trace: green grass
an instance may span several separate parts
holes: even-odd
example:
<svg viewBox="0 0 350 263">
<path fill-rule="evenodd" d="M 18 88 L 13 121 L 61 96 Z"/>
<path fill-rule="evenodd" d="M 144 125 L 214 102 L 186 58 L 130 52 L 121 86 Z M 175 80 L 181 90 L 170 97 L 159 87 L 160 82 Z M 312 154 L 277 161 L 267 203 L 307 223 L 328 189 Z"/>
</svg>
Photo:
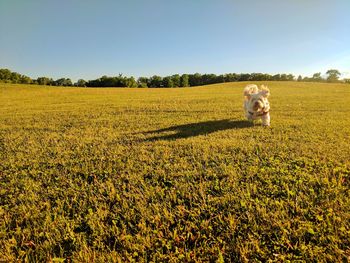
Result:
<svg viewBox="0 0 350 263">
<path fill-rule="evenodd" d="M 287 82 L 270 82 L 271 128 L 266 128 L 259 125 L 249 125 L 243 118 L 243 88 L 246 83 L 230 83 L 201 87 L 176 89 L 92 89 L 43 87 L 0 84 L 0 261 L 55 262 L 216 262 L 283 262 L 300 260 L 300 262 L 346 262 L 350 260 L 350 114 L 350 86 L 342 84 L 326 84 Z"/>
</svg>

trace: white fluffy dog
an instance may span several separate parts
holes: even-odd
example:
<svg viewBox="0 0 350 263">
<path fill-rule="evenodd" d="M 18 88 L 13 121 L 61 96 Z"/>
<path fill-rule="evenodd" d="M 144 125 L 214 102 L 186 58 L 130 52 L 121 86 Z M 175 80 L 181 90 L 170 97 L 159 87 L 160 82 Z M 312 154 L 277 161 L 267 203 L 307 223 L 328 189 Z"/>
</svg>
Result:
<svg viewBox="0 0 350 263">
<path fill-rule="evenodd" d="M 257 85 L 253 84 L 248 84 L 244 89 L 244 108 L 247 119 L 250 121 L 260 118 L 262 119 L 262 125 L 266 126 L 270 126 L 270 113 L 269 115 L 270 106 L 268 100 L 270 93 L 269 89 L 265 86 L 261 84 L 260 90 Z"/>
</svg>

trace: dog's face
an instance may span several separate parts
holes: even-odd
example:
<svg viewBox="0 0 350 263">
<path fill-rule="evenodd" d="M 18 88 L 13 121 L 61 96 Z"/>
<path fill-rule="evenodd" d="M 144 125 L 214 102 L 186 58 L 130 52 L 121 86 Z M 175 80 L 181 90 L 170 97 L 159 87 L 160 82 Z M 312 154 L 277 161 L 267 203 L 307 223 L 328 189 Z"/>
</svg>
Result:
<svg viewBox="0 0 350 263">
<path fill-rule="evenodd" d="M 264 86 L 263 85 L 259 91 L 256 87 L 248 89 L 246 89 L 244 94 L 246 99 L 245 105 L 246 109 L 247 110 L 254 113 L 265 112 L 269 111 L 270 107 L 268 100 L 268 98 L 270 94 L 270 92 L 268 88 Z"/>
</svg>

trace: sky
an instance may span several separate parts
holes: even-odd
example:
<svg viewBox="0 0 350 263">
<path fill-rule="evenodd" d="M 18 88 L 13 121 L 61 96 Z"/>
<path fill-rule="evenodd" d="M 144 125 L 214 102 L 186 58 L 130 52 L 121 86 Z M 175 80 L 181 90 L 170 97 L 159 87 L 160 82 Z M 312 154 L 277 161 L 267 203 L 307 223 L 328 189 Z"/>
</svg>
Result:
<svg viewBox="0 0 350 263">
<path fill-rule="evenodd" d="M 0 0 L 0 68 L 6 68 L 34 78 L 41 76 L 57 78 L 68 77 L 74 80 L 81 78 L 88 80 L 97 78 L 103 75 L 114 76 L 121 74 L 134 77 L 158 75 L 162 76 L 187 73 L 250 73 L 259 72 L 272 74 L 281 73 L 291 73 L 295 75 L 311 76 L 318 71 L 324 74 L 329 69 L 337 69 L 343 73 L 343 77 L 350 77 L 350 0 L 149 0 Z"/>
</svg>

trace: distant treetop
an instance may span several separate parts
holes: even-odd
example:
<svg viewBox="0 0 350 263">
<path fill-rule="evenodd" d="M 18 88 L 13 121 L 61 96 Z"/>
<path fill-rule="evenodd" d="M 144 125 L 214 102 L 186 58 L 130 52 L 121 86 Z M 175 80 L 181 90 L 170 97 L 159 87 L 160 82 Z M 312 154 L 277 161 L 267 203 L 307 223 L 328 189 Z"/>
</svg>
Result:
<svg viewBox="0 0 350 263">
<path fill-rule="evenodd" d="M 228 82 L 249 81 L 301 81 L 324 82 L 339 82 L 340 72 L 335 69 L 331 69 L 326 72 L 328 78 L 324 79 L 321 75 L 322 72 L 314 73 L 312 78 L 299 76 L 297 80 L 293 74 L 278 74 L 272 75 L 264 73 L 230 73 L 218 75 L 212 74 L 202 74 L 198 73 L 192 74 L 176 74 L 169 76 L 162 77 L 157 75 L 150 77 L 140 77 L 136 80 L 133 76 L 129 77 L 124 76 L 121 74 L 113 77 L 103 76 L 97 79 L 85 81 L 84 79 L 79 79 L 75 84 L 68 78 L 62 78 L 55 80 L 48 77 L 40 77 L 36 79 L 14 72 L 12 72 L 8 69 L 0 69 L 0 82 L 11 83 L 34 84 L 42 85 L 59 86 L 95 87 L 139 87 L 144 88 L 148 87 L 152 88 L 175 87 L 185 87 L 196 86 Z M 342 82 L 349 83 L 348 78 Z"/>
</svg>

